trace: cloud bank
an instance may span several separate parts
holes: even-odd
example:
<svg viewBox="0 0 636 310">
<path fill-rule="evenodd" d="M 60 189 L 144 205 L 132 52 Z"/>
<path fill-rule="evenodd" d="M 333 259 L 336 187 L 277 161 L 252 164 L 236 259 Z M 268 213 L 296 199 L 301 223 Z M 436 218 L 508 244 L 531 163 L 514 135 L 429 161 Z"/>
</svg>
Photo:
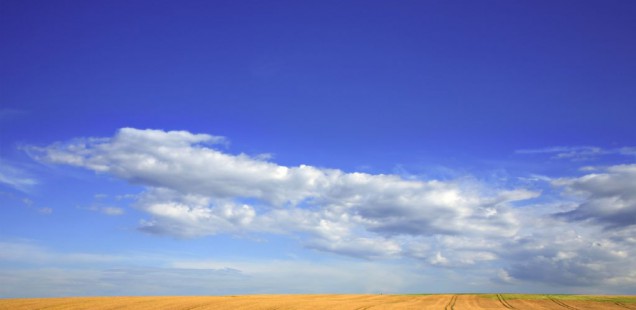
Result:
<svg viewBox="0 0 636 310">
<path fill-rule="evenodd" d="M 625 268 L 636 270 L 633 235 L 636 210 L 636 165 L 613 166 L 604 173 L 555 180 L 552 185 L 566 195 L 558 204 L 570 204 L 570 210 L 549 215 L 534 211 L 533 206 L 515 207 L 515 202 L 536 198 L 541 193 L 523 188 L 496 188 L 467 178 L 450 181 L 404 179 L 395 175 L 353 173 L 304 165 L 289 167 L 270 162 L 265 158 L 225 152 L 217 147 L 227 141 L 222 137 L 178 131 L 144 130 L 123 127 L 111 138 L 81 138 L 44 147 L 31 147 L 30 152 L 36 159 L 50 163 L 71 165 L 110 175 L 147 188 L 136 198 L 135 207 L 147 213 L 149 217 L 141 220 L 139 228 L 146 232 L 186 238 L 218 234 L 247 234 L 274 233 L 295 237 L 308 248 L 366 259 L 393 258 L 414 260 L 426 266 L 443 268 L 477 266 L 501 274 L 501 281 L 532 281 L 570 285 L 635 285 L 636 274 L 624 273 Z"/>
</svg>

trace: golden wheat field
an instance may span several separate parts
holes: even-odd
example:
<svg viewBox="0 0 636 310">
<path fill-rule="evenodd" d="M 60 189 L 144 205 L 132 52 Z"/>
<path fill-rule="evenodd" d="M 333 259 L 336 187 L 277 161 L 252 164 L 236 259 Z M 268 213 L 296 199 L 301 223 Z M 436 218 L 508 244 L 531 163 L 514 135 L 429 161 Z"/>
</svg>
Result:
<svg viewBox="0 0 636 310">
<path fill-rule="evenodd" d="M 235 309 L 439 309 L 450 310 L 473 309 L 567 309 L 573 310 L 630 309 L 636 310 L 636 296 L 540 295 L 498 294 L 461 294 L 459 295 L 258 295 L 236 296 L 178 297 L 79 297 L 53 298 L 22 298 L 0 299 L 0 309 L 94 309 L 98 310 L 109 309 L 168 309 L 172 310 Z"/>
</svg>

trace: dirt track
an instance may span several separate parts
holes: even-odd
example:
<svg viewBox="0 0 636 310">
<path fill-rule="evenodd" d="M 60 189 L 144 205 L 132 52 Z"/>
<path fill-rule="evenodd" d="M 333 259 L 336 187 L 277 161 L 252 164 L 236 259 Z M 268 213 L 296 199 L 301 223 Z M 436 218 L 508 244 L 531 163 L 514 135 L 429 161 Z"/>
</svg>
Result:
<svg viewBox="0 0 636 310">
<path fill-rule="evenodd" d="M 574 310 L 629 309 L 636 310 L 636 303 L 625 302 L 618 299 L 614 300 L 610 298 L 605 302 L 576 300 L 549 296 L 528 299 L 510 298 L 505 295 L 495 295 L 336 295 L 261 295 L 239 296 L 205 297 L 93 297 L 59 298 L 5 299 L 0 299 L 0 309 L 139 309 L 203 310 L 208 309 L 390 309 L 443 309 L 447 310 L 478 309 L 526 309 L 533 310 L 547 309 Z M 636 297 L 631 297 L 636 302 Z"/>
</svg>

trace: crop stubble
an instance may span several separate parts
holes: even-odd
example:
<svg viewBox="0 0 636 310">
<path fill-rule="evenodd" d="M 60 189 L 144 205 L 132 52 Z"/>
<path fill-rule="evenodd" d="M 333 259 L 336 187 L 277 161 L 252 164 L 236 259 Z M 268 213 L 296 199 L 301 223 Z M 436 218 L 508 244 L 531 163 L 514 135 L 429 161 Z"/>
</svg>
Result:
<svg viewBox="0 0 636 310">
<path fill-rule="evenodd" d="M 442 309 L 448 310 L 499 309 L 527 309 L 531 310 L 554 309 L 568 310 L 636 309 L 636 297 L 615 298 L 611 297 L 597 298 L 576 298 L 557 296 L 525 295 L 526 298 L 513 295 L 508 296 L 503 294 L 489 295 L 474 295 L 467 294 L 463 295 L 251 295 L 241 296 L 159 297 L 89 297 L 0 299 L 0 309 L 10 309 L 14 310 L 29 309 L 93 309 L 97 310 L 116 309 L 137 309 L 141 310 L 152 309 L 187 310 L 224 309 L 359 309 Z"/>
</svg>

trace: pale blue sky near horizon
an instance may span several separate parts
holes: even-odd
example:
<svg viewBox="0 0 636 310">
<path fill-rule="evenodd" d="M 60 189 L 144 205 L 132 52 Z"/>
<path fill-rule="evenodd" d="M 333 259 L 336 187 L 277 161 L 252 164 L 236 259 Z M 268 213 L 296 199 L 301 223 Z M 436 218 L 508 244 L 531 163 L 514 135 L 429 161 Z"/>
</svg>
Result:
<svg viewBox="0 0 636 310">
<path fill-rule="evenodd" d="M 502 292 L 636 293 L 636 192 L 636 3 L 623 1 L 7 1 L 0 2 L 0 284 L 0 297 L 126 294 L 120 283 L 129 283 L 129 294 L 144 295 L 162 294 Z"/>
</svg>

